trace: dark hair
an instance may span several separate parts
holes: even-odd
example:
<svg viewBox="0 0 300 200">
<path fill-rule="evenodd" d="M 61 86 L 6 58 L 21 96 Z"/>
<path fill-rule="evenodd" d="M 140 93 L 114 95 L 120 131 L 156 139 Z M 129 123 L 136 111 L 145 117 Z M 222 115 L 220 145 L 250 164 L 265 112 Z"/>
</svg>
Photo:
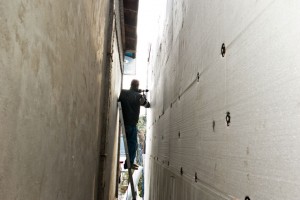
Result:
<svg viewBox="0 0 300 200">
<path fill-rule="evenodd" d="M 135 79 L 134 78 L 131 82 L 131 88 L 138 89 L 139 83 L 139 81 Z"/>
</svg>

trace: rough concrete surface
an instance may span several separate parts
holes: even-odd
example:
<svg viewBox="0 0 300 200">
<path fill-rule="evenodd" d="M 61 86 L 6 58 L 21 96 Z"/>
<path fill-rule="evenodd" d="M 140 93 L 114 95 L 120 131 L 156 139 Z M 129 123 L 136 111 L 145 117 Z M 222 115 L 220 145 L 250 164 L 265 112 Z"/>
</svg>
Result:
<svg viewBox="0 0 300 200">
<path fill-rule="evenodd" d="M 116 191 L 115 189 L 119 179 L 117 177 L 116 171 L 118 163 L 117 164 L 118 149 L 119 125 L 119 121 L 114 119 L 118 119 L 118 109 L 116 105 L 120 93 L 121 85 L 121 77 L 120 58 L 118 52 L 117 36 L 114 33 L 113 43 L 114 55 L 112 65 L 112 81 L 111 88 L 112 94 L 111 92 L 110 100 L 111 104 L 109 108 L 109 118 L 110 120 L 108 132 L 109 133 L 107 149 L 108 154 L 107 158 L 107 163 L 106 167 L 104 171 L 108 188 L 105 195 L 103 199 L 115 199 Z"/>
<path fill-rule="evenodd" d="M 105 32 L 107 24 L 107 10 L 109 1 L 49 0 L 42 1 L 38 0 L 12 0 L 8 1 L 0 0 L 0 7 L 0 200 L 35 200 L 39 199 L 48 200 L 85 200 L 94 198 L 96 191 L 99 135 L 101 102 L 105 97 L 101 96 L 103 73 L 103 56 L 105 44 Z"/>
<path fill-rule="evenodd" d="M 149 59 L 150 99 L 152 107 L 149 111 L 145 174 L 145 199 L 154 200 L 172 199 L 185 200 L 199 200 L 242 199 L 269 200 L 298 200 L 300 184 L 299 135 L 300 107 L 299 93 L 300 81 L 300 60 L 298 48 L 300 44 L 300 1 L 271 0 L 261 1 L 253 0 L 245 1 L 231 0 L 227 1 L 219 0 L 166 0 L 156 9 L 162 11 L 156 16 L 151 16 L 154 22 L 153 30 L 159 27 L 157 32 L 154 31 L 149 41 L 151 48 Z M 224 42 L 226 49 L 224 58 L 221 54 L 221 47 Z"/>
<path fill-rule="evenodd" d="M 113 52 L 111 65 L 110 66 L 110 91 L 107 96 L 108 100 L 107 113 L 109 113 L 107 117 L 107 128 L 105 140 L 101 144 L 104 149 L 101 155 L 103 155 L 101 160 L 102 168 L 100 168 L 101 172 L 100 176 L 102 180 L 102 185 L 100 193 L 100 199 L 106 200 L 107 199 L 115 199 L 116 195 L 116 187 L 118 184 L 117 172 L 118 162 L 118 151 L 119 131 L 119 127 L 118 112 L 117 103 L 120 92 L 121 86 L 121 70 L 120 66 L 122 61 L 120 63 L 120 55 L 118 51 L 119 47 L 118 46 L 116 30 L 114 27 L 112 38 L 112 52 Z"/>
</svg>

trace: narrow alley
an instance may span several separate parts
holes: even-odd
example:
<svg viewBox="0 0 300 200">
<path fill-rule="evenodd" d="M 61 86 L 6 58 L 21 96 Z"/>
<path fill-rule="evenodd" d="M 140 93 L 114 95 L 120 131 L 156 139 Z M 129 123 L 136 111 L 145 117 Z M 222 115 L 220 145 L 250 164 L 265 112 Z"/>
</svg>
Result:
<svg viewBox="0 0 300 200">
<path fill-rule="evenodd" d="M 300 0 L 294 0 L 226 0 L 93 0 L 89 1 L 71 0 L 0 0 L 0 200 L 92 200 L 133 199 L 132 188 L 136 190 L 137 199 L 154 200 L 299 200 L 300 182 L 300 57 L 297 49 L 300 45 Z M 131 89 L 133 79 L 139 79 L 139 90 L 150 103 L 150 108 L 141 108 L 137 132 L 138 142 L 135 163 L 138 169 L 130 171 L 124 168 L 127 150 L 123 117 L 118 101 L 122 89 Z M 128 186 L 132 171 L 134 187 Z"/>
</svg>

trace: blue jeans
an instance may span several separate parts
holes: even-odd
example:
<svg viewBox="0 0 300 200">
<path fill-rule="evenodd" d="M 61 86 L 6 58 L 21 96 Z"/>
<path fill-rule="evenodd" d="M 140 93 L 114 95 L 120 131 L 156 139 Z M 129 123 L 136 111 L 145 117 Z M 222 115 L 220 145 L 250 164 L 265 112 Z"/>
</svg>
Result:
<svg viewBox="0 0 300 200">
<path fill-rule="evenodd" d="M 133 164 L 136 156 L 137 144 L 137 130 L 136 125 L 125 125 L 125 129 L 127 142 L 129 154 L 131 166 Z M 127 168 L 127 163 L 125 160 L 125 165 Z"/>
</svg>

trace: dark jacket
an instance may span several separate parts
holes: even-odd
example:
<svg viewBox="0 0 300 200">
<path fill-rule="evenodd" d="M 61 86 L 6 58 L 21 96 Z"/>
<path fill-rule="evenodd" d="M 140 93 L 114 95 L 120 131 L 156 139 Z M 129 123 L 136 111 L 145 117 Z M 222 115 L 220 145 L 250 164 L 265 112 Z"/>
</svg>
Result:
<svg viewBox="0 0 300 200">
<path fill-rule="evenodd" d="M 144 104 L 144 100 L 146 100 L 145 96 L 142 95 L 136 91 L 132 89 L 128 90 L 122 90 L 120 95 L 119 97 L 119 101 L 121 102 L 123 114 L 124 122 L 125 125 L 136 125 L 138 122 L 140 110 L 140 106 L 143 105 L 146 107 L 150 107 L 150 105 L 148 102 L 148 106 Z"/>
</svg>

